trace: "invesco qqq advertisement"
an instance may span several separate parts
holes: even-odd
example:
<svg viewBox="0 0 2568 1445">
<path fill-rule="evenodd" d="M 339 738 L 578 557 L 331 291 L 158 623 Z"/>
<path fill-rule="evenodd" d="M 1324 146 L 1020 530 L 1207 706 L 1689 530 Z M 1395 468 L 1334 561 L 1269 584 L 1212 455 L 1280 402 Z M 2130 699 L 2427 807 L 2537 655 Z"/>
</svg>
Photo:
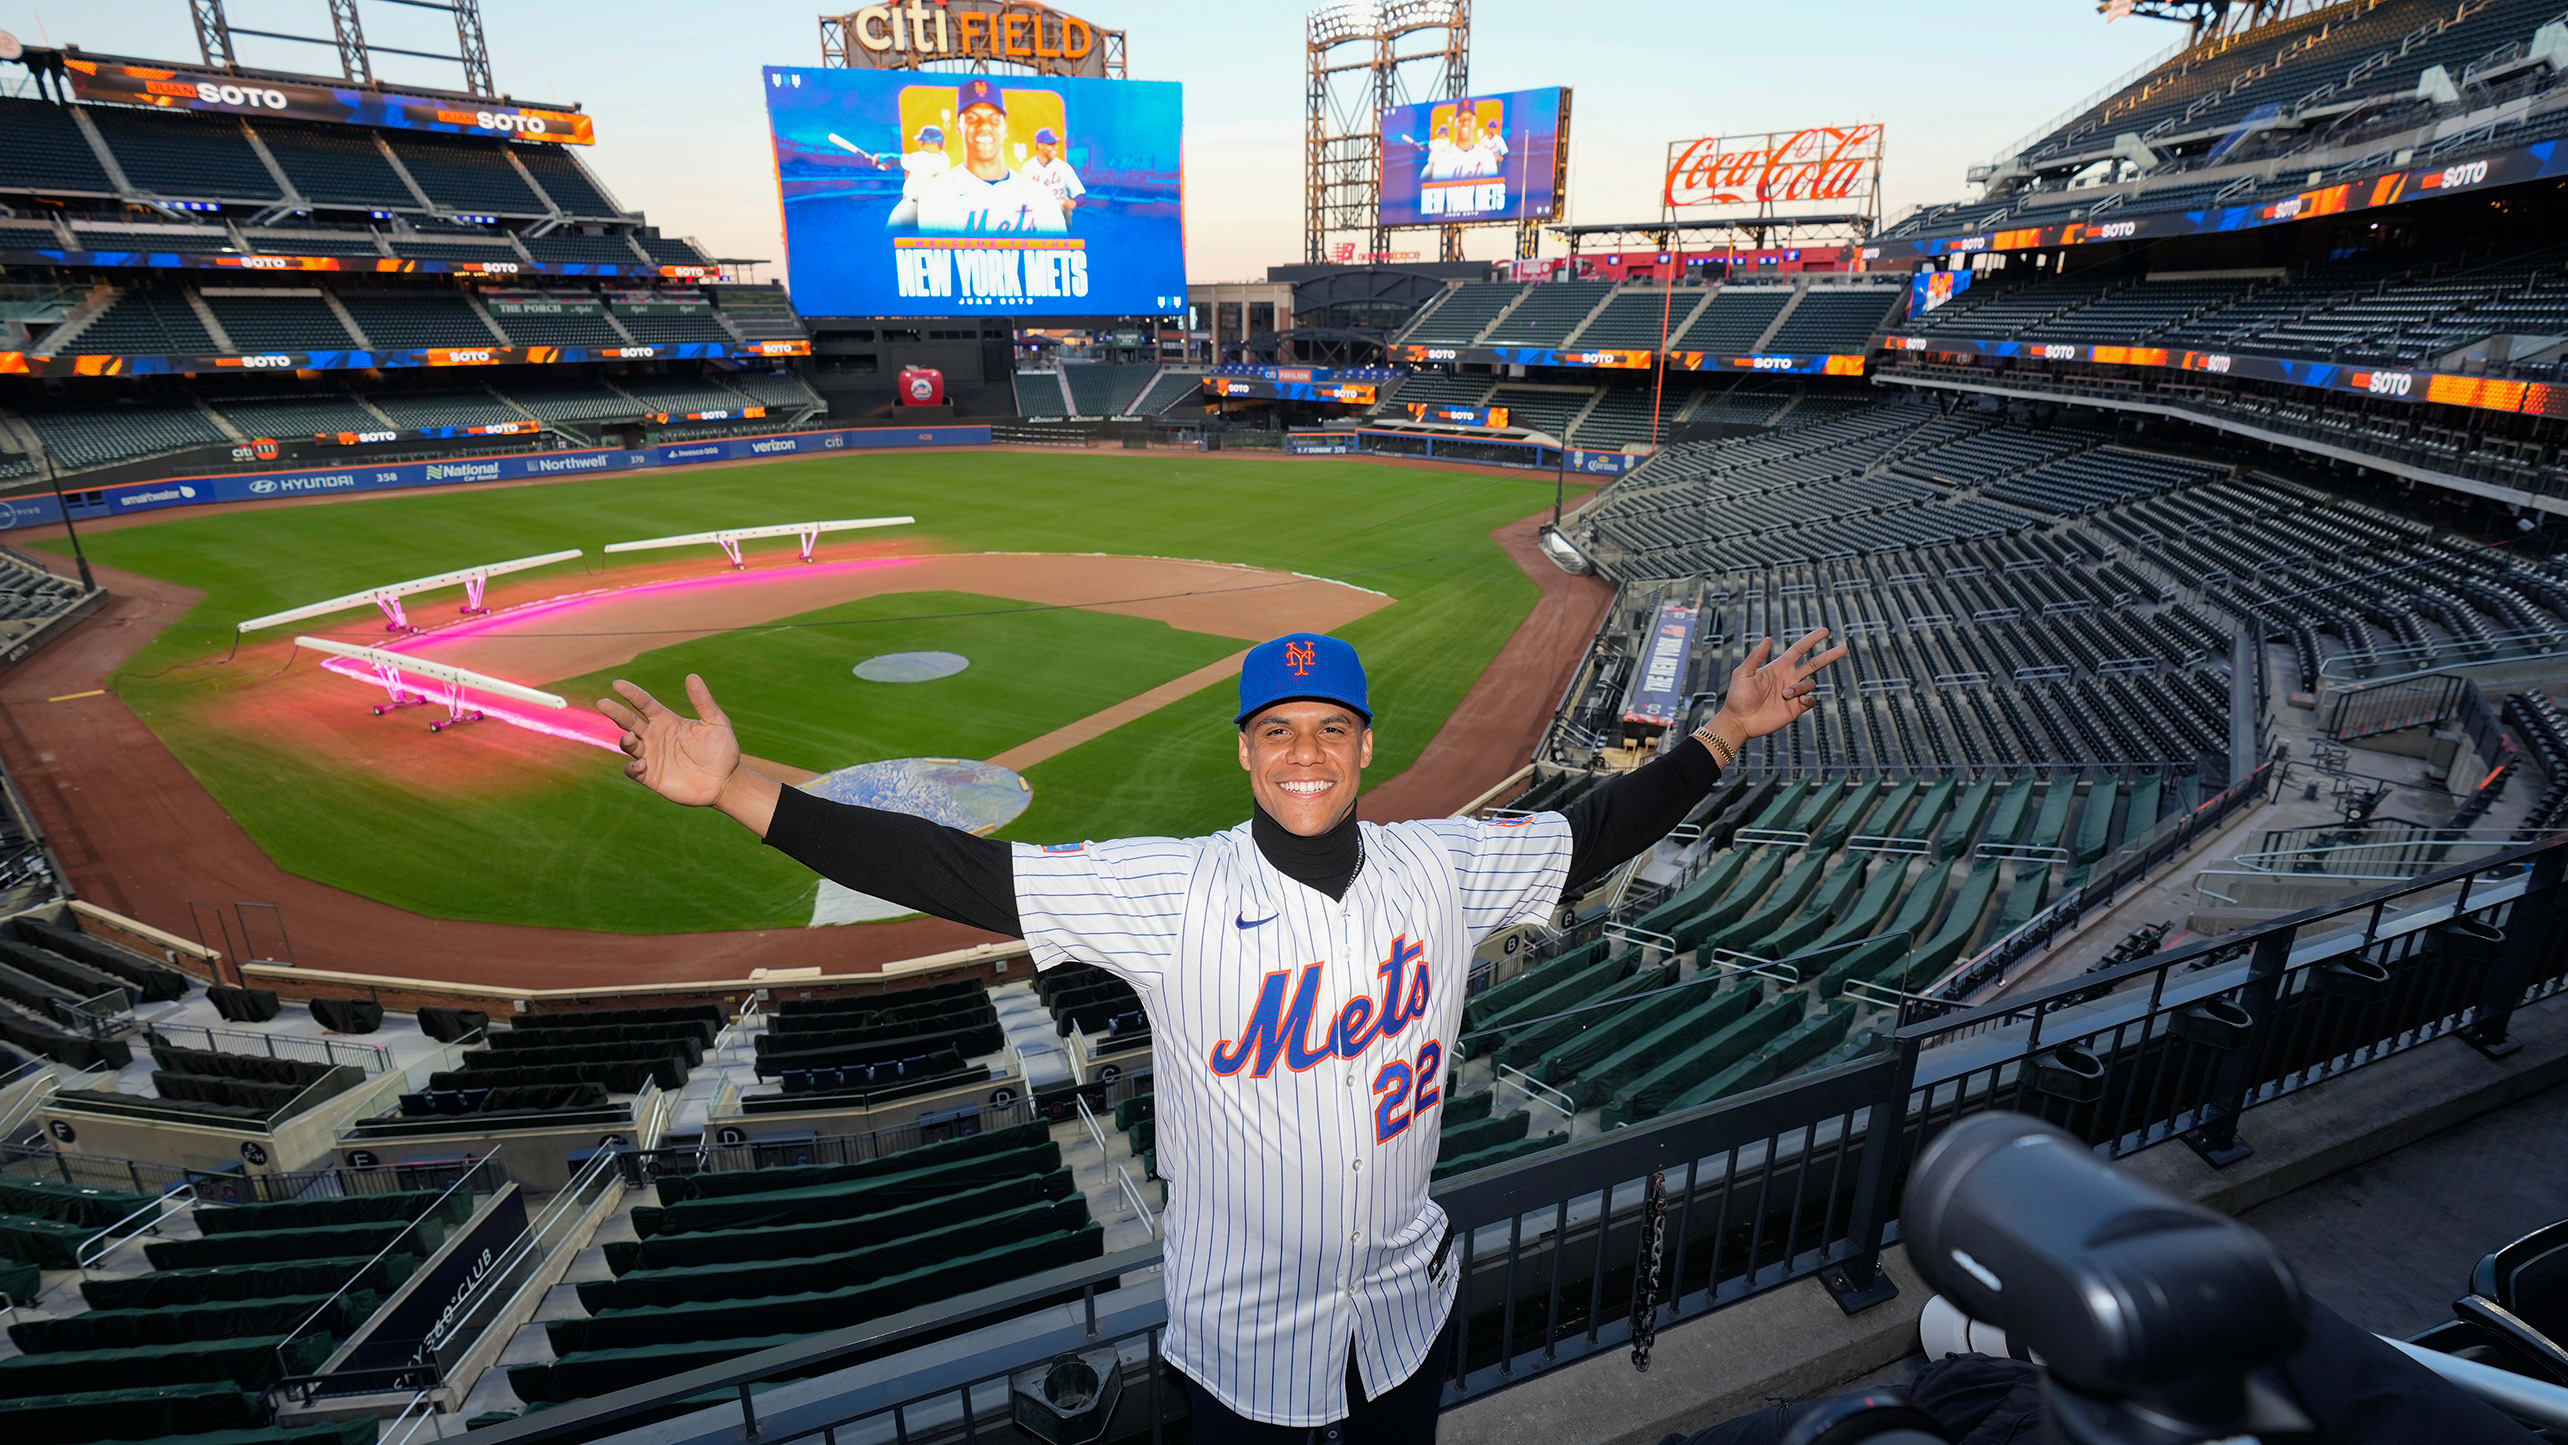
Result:
<svg viewBox="0 0 2568 1445">
<path fill-rule="evenodd" d="M 1383 112 L 1380 219 L 1384 226 L 1428 225 L 1473 220 L 1552 218 L 1559 202 L 1555 190 L 1564 90 L 1552 88 L 1398 106 Z"/>
<path fill-rule="evenodd" d="M 769 67 L 764 73 L 784 221 L 790 284 L 797 310 L 806 315 L 1136 315 L 1181 313 L 1184 307 L 1180 85 L 1168 82 Z"/>
</svg>

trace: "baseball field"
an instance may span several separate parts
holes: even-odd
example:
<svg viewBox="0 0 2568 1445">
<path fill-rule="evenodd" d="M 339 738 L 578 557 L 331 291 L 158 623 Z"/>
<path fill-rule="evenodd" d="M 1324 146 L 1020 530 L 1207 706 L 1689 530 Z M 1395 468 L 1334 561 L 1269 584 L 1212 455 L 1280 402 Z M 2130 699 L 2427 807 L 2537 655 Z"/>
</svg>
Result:
<svg viewBox="0 0 2568 1445">
<path fill-rule="evenodd" d="M 168 516 L 84 534 L 94 562 L 175 589 L 158 634 L 123 661 L 106 684 L 278 867 L 429 917 L 632 934 L 800 927 L 813 921 L 814 880 L 713 813 L 675 809 L 625 780 L 586 716 L 556 715 L 568 737 L 491 722 L 431 735 L 432 706 L 375 714 L 385 693 L 291 648 L 293 633 L 384 643 L 383 621 L 368 607 L 234 640 L 238 620 L 393 581 L 576 546 L 586 557 L 491 582 L 488 617 L 458 619 L 459 588 L 412 598 L 408 651 L 564 695 L 580 711 L 616 676 L 677 700 L 687 671 L 704 675 L 737 723 L 745 750 L 795 780 L 899 757 L 992 760 L 1022 776 L 1028 797 L 998 836 L 1037 841 L 1210 830 L 1237 822 L 1246 805 L 1228 722 L 1231 658 L 1281 630 L 1324 627 L 1359 645 L 1367 661 L 1380 727 L 1368 789 L 1396 777 L 1419 755 L 1534 606 L 1540 589 L 1491 534 L 1549 506 L 1551 479 L 1314 460 L 950 451 L 896 453 Z M 910 514 L 916 525 L 823 537 L 815 564 L 798 563 L 793 540 L 750 544 L 740 574 L 712 547 L 605 557 L 606 542 L 771 523 Z M 853 672 L 866 659 L 909 651 L 959 654 L 962 670 L 918 683 L 871 681 Z"/>
</svg>

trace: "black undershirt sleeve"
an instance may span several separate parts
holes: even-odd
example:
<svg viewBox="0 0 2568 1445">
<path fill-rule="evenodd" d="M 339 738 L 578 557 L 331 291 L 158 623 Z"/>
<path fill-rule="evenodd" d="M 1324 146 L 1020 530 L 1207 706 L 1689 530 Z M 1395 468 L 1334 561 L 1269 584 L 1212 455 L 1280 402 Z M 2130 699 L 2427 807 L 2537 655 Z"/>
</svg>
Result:
<svg viewBox="0 0 2568 1445">
<path fill-rule="evenodd" d="M 1723 769 L 1703 744 L 1690 738 L 1669 753 L 1588 789 L 1563 810 L 1572 834 L 1573 854 L 1568 876 L 1571 885 L 1586 881 L 1636 856 L 1662 839 L 1709 793 Z"/>
<path fill-rule="evenodd" d="M 911 815 L 831 801 L 790 785 L 782 788 L 764 842 L 823 876 L 852 889 L 936 916 L 1011 937 L 1023 935 L 1015 899 L 1010 845 Z"/>
</svg>

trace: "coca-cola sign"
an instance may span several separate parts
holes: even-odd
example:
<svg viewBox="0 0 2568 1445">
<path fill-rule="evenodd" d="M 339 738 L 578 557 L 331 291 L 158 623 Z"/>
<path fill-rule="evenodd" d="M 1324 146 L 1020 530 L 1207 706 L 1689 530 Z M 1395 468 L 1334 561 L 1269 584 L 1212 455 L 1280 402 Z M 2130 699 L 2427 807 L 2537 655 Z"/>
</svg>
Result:
<svg viewBox="0 0 2568 1445">
<path fill-rule="evenodd" d="M 1665 176 L 1664 198 L 1668 207 L 1799 204 L 1846 201 L 1865 191 L 1878 171 L 1882 145 L 1882 126 L 1863 125 L 1726 137 L 1707 137 L 1671 145 Z"/>
</svg>

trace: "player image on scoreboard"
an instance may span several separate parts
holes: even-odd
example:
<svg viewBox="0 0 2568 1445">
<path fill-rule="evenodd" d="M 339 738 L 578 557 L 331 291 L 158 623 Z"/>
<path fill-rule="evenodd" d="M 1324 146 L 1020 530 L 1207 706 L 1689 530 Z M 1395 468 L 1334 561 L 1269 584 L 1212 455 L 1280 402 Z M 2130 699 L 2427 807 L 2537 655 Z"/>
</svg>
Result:
<svg viewBox="0 0 2568 1445">
<path fill-rule="evenodd" d="M 1381 221 L 1386 226 L 1431 225 L 1454 221 L 1548 219 L 1557 211 L 1556 176 L 1566 91 L 1552 89 L 1420 103 L 1384 111 Z"/>
<path fill-rule="evenodd" d="M 1177 85 L 1051 77 L 921 77 L 914 73 L 769 68 L 766 75 L 792 288 L 810 314 L 1172 314 L 1184 307 Z"/>
<path fill-rule="evenodd" d="M 1508 151 L 1505 135 L 1505 103 L 1501 98 L 1442 103 L 1431 110 L 1431 138 L 1420 174 L 1420 208 L 1423 215 L 1451 217 L 1503 213 L 1509 208 L 1504 164 Z"/>
</svg>

